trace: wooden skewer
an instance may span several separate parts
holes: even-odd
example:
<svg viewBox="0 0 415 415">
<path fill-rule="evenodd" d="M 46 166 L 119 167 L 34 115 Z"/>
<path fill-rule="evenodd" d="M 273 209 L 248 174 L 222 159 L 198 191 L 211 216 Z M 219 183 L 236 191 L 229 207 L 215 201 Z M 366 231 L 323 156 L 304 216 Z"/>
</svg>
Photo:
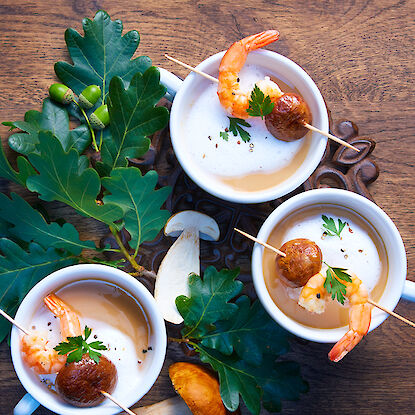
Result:
<svg viewBox="0 0 415 415">
<path fill-rule="evenodd" d="M 250 239 L 259 244 L 275 252 L 279 255 L 285 257 L 286 255 L 285 253 L 270 245 L 257 239 L 257 238 L 247 233 L 236 228 L 233 229 L 238 232 L 249 239 Z"/>
<path fill-rule="evenodd" d="M 219 82 L 218 79 L 212 76 L 193 67 L 185 63 L 170 56 L 166 54 L 164 56 L 168 59 L 192 71 L 212 81 L 217 83 Z"/>
<path fill-rule="evenodd" d="M 117 400 L 110 394 L 102 390 L 101 389 L 101 394 L 102 394 L 113 402 L 130 415 L 136 415 L 136 413 L 135 413 L 122 404 Z"/>
<path fill-rule="evenodd" d="M 329 133 L 326 133 L 319 129 L 305 122 L 304 126 L 310 130 L 321 134 L 338 143 L 356 151 L 356 152 L 360 152 L 360 150 L 356 147 L 337 137 Z"/>
<path fill-rule="evenodd" d="M 413 327 L 415 327 L 415 323 L 403 317 L 396 313 L 385 308 L 381 305 L 370 299 L 368 299 L 368 303 L 378 308 L 396 318 L 400 320 Z"/>
<path fill-rule="evenodd" d="M 368 303 L 378 308 L 396 318 L 404 322 L 413 327 L 415 327 L 415 323 L 407 319 L 392 311 L 385 308 L 376 302 L 370 299 L 368 299 Z M 285 253 L 270 245 L 259 240 L 253 236 L 247 233 L 236 228 L 233 229 L 246 237 L 271 250 L 285 257 L 286 255 Z"/>
<path fill-rule="evenodd" d="M 0 314 L 10 322 L 23 332 L 24 334 L 29 335 L 30 333 L 29 331 L 22 326 L 15 320 L 2 310 L 0 308 Z"/>
<path fill-rule="evenodd" d="M 357 152 L 361 152 L 358 148 L 335 136 L 329 133 L 327 133 L 305 122 L 304 126 L 310 130 L 321 134 L 332 140 L 353 150 Z M 164 56 L 168 59 L 194 72 L 214 82 L 219 83 L 218 79 L 191 66 L 185 63 L 166 54 Z"/>
</svg>

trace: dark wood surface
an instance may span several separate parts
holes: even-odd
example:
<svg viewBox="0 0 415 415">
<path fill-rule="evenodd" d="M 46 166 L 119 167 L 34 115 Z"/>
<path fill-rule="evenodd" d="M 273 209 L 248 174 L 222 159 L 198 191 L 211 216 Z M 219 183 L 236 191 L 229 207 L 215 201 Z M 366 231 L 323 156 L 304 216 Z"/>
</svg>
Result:
<svg viewBox="0 0 415 415">
<path fill-rule="evenodd" d="M 374 138 L 378 144 L 372 155 L 380 169 L 380 177 L 369 187 L 374 199 L 391 217 L 401 232 L 408 253 L 408 278 L 414 280 L 415 256 L 414 161 L 413 133 L 415 128 L 414 73 L 415 2 L 394 0 L 374 1 L 245 1 L 237 3 L 228 1 L 165 1 L 137 2 L 123 0 L 113 1 L 46 1 L 0 0 L 0 121 L 22 119 L 26 110 L 39 108 L 49 86 L 54 80 L 53 62 L 67 58 L 63 34 L 66 27 L 73 27 L 80 31 L 82 17 L 92 17 L 97 9 L 104 8 L 114 18 L 122 19 L 126 30 L 139 29 L 142 41 L 137 53 L 149 55 L 155 63 L 183 77 L 188 73 L 162 57 L 167 52 L 193 65 L 216 52 L 227 48 L 233 41 L 260 30 L 275 28 L 281 32 L 280 40 L 269 47 L 300 64 L 312 77 L 320 89 L 335 120 L 351 119 L 359 126 L 360 134 Z M 304 377 L 310 382 L 310 391 L 297 402 L 286 402 L 283 407 L 283 414 L 415 414 L 415 404 L 411 392 L 415 386 L 415 362 L 412 357 L 415 331 L 390 317 L 386 322 L 367 337 L 345 360 L 338 364 L 329 363 L 326 355 L 330 347 L 294 339 L 290 356 L 301 363 Z M 24 392 L 13 370 L 7 345 L 0 345 L 0 413 L 9 414 Z M 174 395 L 166 373 L 172 360 L 181 358 L 181 352 L 176 345 L 171 345 L 166 363 L 159 380 L 142 402 L 148 404 Z M 83 237 L 102 238 L 104 229 L 68 211 L 65 216 L 79 228 Z M 401 300 L 396 311 L 415 321 L 415 305 Z M 61 213 L 61 205 L 47 205 L 53 216 Z M 0 132 L 3 141 L 7 136 L 7 130 L 2 125 Z M 35 414 L 51 414 L 46 409 L 38 409 Z"/>
</svg>

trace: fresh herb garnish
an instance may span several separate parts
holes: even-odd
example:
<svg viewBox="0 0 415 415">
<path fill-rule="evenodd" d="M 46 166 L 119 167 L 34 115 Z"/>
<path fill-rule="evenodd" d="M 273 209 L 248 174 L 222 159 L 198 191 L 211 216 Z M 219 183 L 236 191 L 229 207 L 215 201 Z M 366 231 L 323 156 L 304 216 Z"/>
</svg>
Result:
<svg viewBox="0 0 415 415">
<path fill-rule="evenodd" d="M 338 221 L 338 229 L 335 222 L 333 218 L 329 217 L 329 219 L 326 215 L 322 215 L 322 218 L 324 222 L 323 227 L 327 230 L 325 231 L 329 236 L 333 236 L 337 235 L 340 239 L 341 238 L 340 234 L 346 225 L 346 222 L 342 222 L 339 218 Z"/>
<path fill-rule="evenodd" d="M 343 281 L 351 283 L 352 281 L 351 277 L 347 272 L 346 274 L 347 269 L 343 268 L 339 268 L 331 267 L 325 262 L 328 268 L 326 272 L 326 279 L 324 283 L 324 286 L 327 292 L 331 295 L 332 299 L 335 299 L 342 304 L 344 304 L 346 291 L 346 284 L 341 281 Z"/>
<path fill-rule="evenodd" d="M 221 131 L 223 132 L 220 132 L 220 136 L 223 140 L 228 141 L 229 137 L 229 133 L 225 131 Z"/>
<path fill-rule="evenodd" d="M 247 109 L 247 113 L 252 116 L 260 116 L 262 120 L 263 117 L 271 113 L 274 107 L 274 103 L 272 103 L 269 95 L 265 96 L 259 87 L 255 85 L 251 93 L 249 104 L 249 108 Z"/>
<path fill-rule="evenodd" d="M 249 142 L 251 137 L 249 133 L 240 126 L 247 127 L 252 127 L 249 123 L 242 119 L 238 118 L 228 117 L 230 122 L 230 126 L 229 126 L 228 130 L 232 132 L 234 136 L 240 135 L 241 139 L 245 142 Z M 226 141 L 228 141 L 229 137 L 229 133 L 226 131 L 222 131 L 224 132 L 220 132 L 220 137 L 224 139 Z"/>
<path fill-rule="evenodd" d="M 193 273 L 189 278 L 190 297 L 182 296 L 176 298 L 176 305 L 184 320 L 184 327 L 182 331 L 182 338 L 177 340 L 188 344 L 198 353 L 202 362 L 207 363 L 218 373 L 222 400 L 227 410 L 234 411 L 239 407 L 239 396 L 243 399 L 250 412 L 256 415 L 260 413 L 261 405 L 270 412 L 281 411 L 281 400 L 297 400 L 301 393 L 307 392 L 307 385 L 301 376 L 298 363 L 277 361 L 278 357 L 287 352 L 289 348 L 289 334 L 271 319 L 258 300 L 252 304 L 248 297 L 242 296 L 235 300 L 242 291 L 243 284 L 236 280 L 240 270 L 223 269 L 218 272 L 213 266 L 206 268 L 203 278 Z"/>
<path fill-rule="evenodd" d="M 92 330 L 85 325 L 84 338 L 82 335 L 74 337 L 68 337 L 67 340 L 69 341 L 59 343 L 54 349 L 58 352 L 59 355 L 64 355 L 68 354 L 67 359 L 68 363 L 81 361 L 83 355 L 87 353 L 91 359 L 95 361 L 95 363 L 99 364 L 99 359 L 101 355 L 97 350 L 107 350 L 107 347 L 100 341 L 94 341 L 88 344 L 87 341 L 91 334 Z"/>
</svg>

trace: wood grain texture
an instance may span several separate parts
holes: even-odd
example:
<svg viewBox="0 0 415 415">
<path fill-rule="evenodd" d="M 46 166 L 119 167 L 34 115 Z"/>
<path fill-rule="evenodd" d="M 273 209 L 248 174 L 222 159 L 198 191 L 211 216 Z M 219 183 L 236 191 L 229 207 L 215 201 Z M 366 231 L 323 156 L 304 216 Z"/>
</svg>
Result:
<svg viewBox="0 0 415 415">
<path fill-rule="evenodd" d="M 350 119 L 357 123 L 361 134 L 373 137 L 378 143 L 373 155 L 380 168 L 380 177 L 369 189 L 375 200 L 391 217 L 401 232 L 408 253 L 408 278 L 415 281 L 415 221 L 414 196 L 415 150 L 413 144 L 413 133 L 415 129 L 415 87 L 414 83 L 415 5 L 414 0 L 339 0 L 257 1 L 247 0 L 239 2 L 204 0 L 105 1 L 67 0 L 46 1 L 0 0 L 0 121 L 22 119 L 26 110 L 39 108 L 50 84 L 56 79 L 53 70 L 54 62 L 68 58 L 63 37 L 64 30 L 71 26 L 81 31 L 81 19 L 86 16 L 92 18 L 96 10 L 105 8 L 113 18 L 122 18 L 125 30 L 138 29 L 142 35 L 138 53 L 150 56 L 154 63 L 184 77 L 188 72 L 162 57 L 165 52 L 194 65 L 214 53 L 227 48 L 231 43 L 249 34 L 274 27 L 281 32 L 280 40 L 269 47 L 301 65 L 312 77 L 320 89 L 335 119 Z M 410 392 L 415 386 L 415 362 L 412 358 L 412 347 L 415 336 L 414 330 L 400 322 L 390 318 L 339 364 L 330 363 L 325 355 L 331 347 L 295 339 L 290 356 L 302 364 L 304 376 L 310 381 L 310 392 L 298 402 L 284 403 L 283 414 L 414 414 L 415 404 Z M 0 345 L 0 414 L 9 414 L 24 392 L 13 370 L 7 344 Z M 169 345 L 169 357 L 155 386 L 141 403 L 148 404 L 174 395 L 166 370 L 173 359 L 181 359 L 183 352 L 175 345 Z M 47 205 L 52 217 L 63 215 L 78 225 L 82 237 L 100 238 L 105 230 L 56 203 Z M 415 321 L 415 305 L 402 300 L 395 311 Z M 2 126 L 0 132 L 4 145 L 8 130 Z M 51 414 L 46 409 L 38 409 L 36 415 Z M 9 187 L 26 196 L 14 185 Z M 5 183 L 0 183 L 1 190 L 7 190 Z"/>
</svg>

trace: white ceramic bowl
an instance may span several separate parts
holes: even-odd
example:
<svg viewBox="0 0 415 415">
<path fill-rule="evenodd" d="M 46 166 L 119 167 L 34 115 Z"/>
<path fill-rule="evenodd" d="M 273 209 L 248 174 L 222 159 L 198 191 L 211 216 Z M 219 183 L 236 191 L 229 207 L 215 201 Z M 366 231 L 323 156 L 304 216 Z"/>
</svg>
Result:
<svg viewBox="0 0 415 415">
<path fill-rule="evenodd" d="M 246 191 L 236 190 L 229 185 L 217 180 L 196 161 L 190 154 L 188 147 L 188 141 L 182 133 L 181 124 L 188 113 L 192 104 L 197 97 L 198 90 L 208 81 L 199 75 L 192 72 L 182 83 L 177 77 L 160 68 L 161 76 L 161 82 L 166 85 L 169 94 L 174 97 L 170 118 L 170 129 L 172 144 L 176 155 L 181 165 L 190 178 L 208 193 L 225 200 L 240 203 L 259 203 L 275 199 L 291 192 L 305 181 L 317 167 L 324 153 L 327 142 L 327 138 L 318 133 L 312 133 L 312 141 L 305 160 L 289 178 L 281 183 L 261 191 Z M 308 74 L 299 66 L 288 58 L 274 52 L 265 50 L 257 50 L 248 55 L 247 63 L 254 64 L 276 74 L 281 79 L 295 86 L 308 104 L 311 110 L 314 126 L 324 131 L 328 132 L 328 118 L 326 106 L 319 90 Z M 210 57 L 198 65 L 197 69 L 217 77 L 220 62 L 225 52 L 220 52 Z M 205 108 L 205 114 L 209 115 L 209 108 Z"/>
<path fill-rule="evenodd" d="M 276 208 L 266 220 L 259 231 L 258 240 L 267 241 L 276 224 L 296 210 L 312 205 L 320 204 L 334 204 L 351 209 L 366 219 L 377 231 L 385 246 L 389 266 L 386 286 L 379 303 L 391 311 L 395 308 L 404 291 L 413 291 L 413 283 L 406 281 L 407 266 L 405 248 L 398 230 L 392 221 L 382 209 L 366 198 L 350 191 L 335 189 L 317 189 L 298 194 Z M 252 265 L 253 279 L 256 291 L 261 302 L 269 314 L 276 322 L 295 335 L 310 340 L 323 343 L 336 342 L 347 332 L 348 326 L 332 329 L 322 329 L 309 327 L 297 322 L 283 313 L 273 301 L 266 287 L 263 274 L 263 247 L 256 243 L 253 250 Z M 389 315 L 376 308 L 372 312 L 370 331 L 380 325 Z M 410 299 L 410 294 L 405 297 Z"/>
<path fill-rule="evenodd" d="M 164 320 L 158 311 L 154 298 L 144 286 L 134 278 L 125 272 L 108 266 L 91 264 L 84 264 L 63 268 L 49 275 L 31 289 L 20 305 L 15 318 L 25 327 L 31 327 L 31 319 L 35 310 L 42 304 L 43 298 L 53 291 L 73 282 L 86 279 L 93 279 L 110 282 L 130 293 L 142 306 L 150 324 L 150 340 L 153 350 L 148 354 L 143 368 L 145 372 L 140 380 L 132 379 L 130 383 L 124 387 L 125 393 L 117 398 L 126 406 L 130 407 L 146 394 L 156 380 L 161 370 L 165 357 L 167 340 Z M 11 351 L 14 368 L 22 384 L 29 394 L 43 406 L 59 414 L 66 415 L 112 415 L 121 412 L 120 408 L 107 399 L 99 406 L 88 408 L 77 408 L 66 403 L 55 394 L 50 392 L 39 380 L 23 361 L 20 349 L 20 340 L 21 334 L 18 328 L 13 327 L 11 337 Z"/>
</svg>

